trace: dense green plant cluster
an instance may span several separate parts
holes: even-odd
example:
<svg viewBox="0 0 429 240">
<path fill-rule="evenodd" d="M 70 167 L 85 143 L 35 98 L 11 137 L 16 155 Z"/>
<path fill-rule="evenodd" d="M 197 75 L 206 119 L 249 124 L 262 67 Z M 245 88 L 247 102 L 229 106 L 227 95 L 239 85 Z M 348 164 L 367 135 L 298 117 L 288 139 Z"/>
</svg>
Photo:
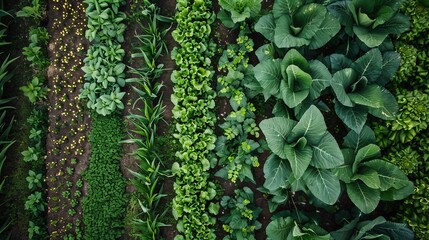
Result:
<svg viewBox="0 0 429 240">
<path fill-rule="evenodd" d="M 265 183 L 261 190 L 271 196 L 269 200 L 270 211 L 274 211 L 279 205 L 297 201 L 296 192 L 304 193 L 304 202 L 311 203 L 335 215 L 339 214 L 338 210 L 332 210 L 328 205 L 335 205 L 346 196 L 356 207 L 361 216 L 372 213 L 381 201 L 392 201 L 404 199 L 412 192 L 413 185 L 398 167 L 381 158 L 381 150 L 375 143 L 374 133 L 367 125 L 369 115 L 385 120 L 395 120 L 399 105 L 386 87 L 400 65 L 400 56 L 395 51 L 390 37 L 405 31 L 409 25 L 406 17 L 398 12 L 402 1 L 343 1 L 339 0 L 325 1 L 275 0 L 272 11 L 259 18 L 254 28 L 269 41 L 256 51 L 259 62 L 254 68 L 254 82 L 246 85 L 264 96 L 265 100 L 273 99 L 277 102 L 272 111 L 274 117 L 263 120 L 260 125 L 272 153 L 265 163 L 264 168 Z M 330 239 L 329 233 L 320 228 L 320 221 L 313 217 L 314 224 L 307 226 L 300 216 L 286 214 L 282 220 L 274 220 L 273 225 L 282 229 L 283 235 L 267 226 L 268 239 L 282 239 L 305 236 L 309 238 Z M 372 229 L 358 224 L 347 226 L 351 232 L 362 227 L 368 231 Z M 338 127 L 341 122 L 349 134 L 339 134 Z M 360 230 L 353 239 L 359 239 L 366 234 Z M 351 234 L 340 239 L 350 239 Z M 330 133 L 336 130 L 336 138 Z M 406 240 L 413 236 L 408 234 Z"/>
<path fill-rule="evenodd" d="M 253 75 L 253 66 L 248 64 L 249 59 L 248 54 L 253 51 L 253 42 L 246 33 L 247 26 L 243 24 L 241 27 L 242 31 L 237 39 L 237 44 L 229 44 L 219 60 L 219 70 L 227 75 L 218 77 L 218 95 L 227 98 L 233 111 L 227 115 L 224 122 L 218 126 L 223 129 L 223 135 L 219 137 L 216 142 L 216 154 L 219 158 L 219 164 L 223 167 L 215 175 L 230 180 L 234 183 L 239 179 L 241 181 L 247 180 L 255 183 L 251 168 L 260 166 L 257 155 L 261 148 L 261 144 L 252 139 L 259 137 L 259 129 L 256 123 L 255 107 L 250 101 L 252 96 L 250 92 L 246 91 L 245 85 Z"/>
<path fill-rule="evenodd" d="M 120 237 L 123 233 L 123 219 L 127 200 L 125 192 L 125 182 L 119 168 L 119 162 L 121 158 L 122 148 L 120 142 L 124 135 L 123 130 L 123 123 L 118 115 L 103 116 L 95 113 L 92 114 L 93 120 L 92 127 L 89 138 L 91 146 L 91 152 L 88 168 L 84 174 L 84 177 L 88 184 L 88 188 L 87 193 L 83 201 L 83 222 L 85 226 L 84 235 L 85 239 L 115 239 Z"/>
<path fill-rule="evenodd" d="M 254 195 L 252 190 L 247 187 L 242 188 L 244 189 L 239 189 L 235 190 L 235 197 L 224 196 L 221 201 L 221 206 L 226 209 L 230 211 L 228 214 L 221 218 L 222 223 L 224 221 L 223 228 L 228 234 L 228 236 L 224 237 L 224 240 L 231 240 L 240 239 L 255 240 L 254 234 L 255 230 L 260 229 L 262 225 L 257 219 L 262 209 L 256 206 L 254 202 Z"/>
<path fill-rule="evenodd" d="M 97 0 L 87 0 L 83 2 L 88 4 L 86 11 L 88 18 L 88 28 L 85 33 L 86 37 L 92 44 L 88 50 L 87 56 L 84 60 L 85 66 L 81 68 L 85 73 L 86 82 L 81 90 L 80 98 L 87 100 L 87 107 L 94 110 L 99 114 L 106 116 L 118 110 L 125 108 L 122 99 L 126 94 L 119 89 L 125 85 L 125 64 L 121 63 L 125 53 L 120 44 L 124 41 L 124 32 L 127 26 L 122 22 L 126 19 L 126 15 L 118 10 L 126 1 L 109 0 L 100 2 Z"/>
<path fill-rule="evenodd" d="M 158 207 L 160 201 L 167 195 L 162 193 L 162 187 L 161 183 L 163 171 L 161 167 L 163 162 L 157 150 L 160 146 L 157 130 L 158 123 L 163 120 L 163 116 L 165 108 L 161 100 L 162 95 L 161 91 L 162 85 L 156 82 L 163 72 L 164 68 L 163 64 L 157 64 L 158 57 L 167 50 L 164 38 L 169 28 L 162 25 L 163 22 L 171 20 L 159 14 L 161 10 L 151 1 L 145 0 L 139 10 L 141 19 L 137 18 L 144 34 L 135 35 L 138 41 L 134 48 L 133 59 L 137 60 L 141 59 L 143 64 L 137 69 L 131 71 L 138 77 L 127 79 L 127 82 L 135 83 L 134 90 L 138 93 L 139 97 L 137 101 L 141 101 L 144 105 L 140 108 L 136 108 L 137 113 L 128 115 L 135 129 L 130 132 L 130 139 L 124 142 L 136 144 L 138 148 L 133 153 L 139 164 L 139 171 L 135 172 L 130 170 L 134 177 L 131 181 L 137 190 L 137 194 L 141 212 L 133 218 L 133 235 L 140 239 L 149 240 L 155 240 L 160 239 L 160 228 L 167 225 L 161 222 L 161 218 L 170 209 L 166 208 L 162 210 Z M 156 102 L 156 98 L 161 99 Z"/>
<path fill-rule="evenodd" d="M 182 0 L 177 2 L 177 10 L 176 14 L 177 28 L 171 33 L 178 45 L 171 54 L 177 65 L 177 70 L 173 71 L 171 78 L 174 85 L 171 100 L 175 106 L 172 111 L 176 124 L 175 136 L 182 147 L 176 154 L 179 161 L 174 163 L 172 170 L 176 180 L 174 186 L 176 195 L 173 201 L 173 215 L 178 221 L 177 228 L 180 234 L 174 239 L 202 239 L 207 240 L 216 238 L 213 228 L 216 221 L 212 214 L 216 214 L 219 208 L 218 203 L 209 203 L 216 195 L 215 184 L 209 181 L 209 175 L 208 170 L 216 164 L 216 158 L 210 153 L 215 147 L 216 136 L 213 131 L 216 120 L 214 112 L 216 92 L 210 87 L 213 74 L 211 66 L 211 59 L 214 55 L 216 45 L 210 40 L 211 24 L 216 17 L 210 9 L 212 2 L 199 0 Z"/>
</svg>

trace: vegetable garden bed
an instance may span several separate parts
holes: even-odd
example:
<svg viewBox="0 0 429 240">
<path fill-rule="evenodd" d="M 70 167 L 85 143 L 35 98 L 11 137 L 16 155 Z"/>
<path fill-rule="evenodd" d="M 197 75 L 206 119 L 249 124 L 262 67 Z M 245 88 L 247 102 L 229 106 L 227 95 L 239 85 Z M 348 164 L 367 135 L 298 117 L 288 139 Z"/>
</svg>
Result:
<svg viewBox="0 0 429 240">
<path fill-rule="evenodd" d="M 0 20 L 9 31 L 0 31 L 3 64 L 0 70 L 1 103 L 0 200 L 0 239 L 230 239 L 271 239 L 331 239 L 335 240 L 364 239 L 427 239 L 429 235 L 428 169 L 429 43 L 429 9 L 426 1 L 407 0 L 383 1 L 357 0 L 158 0 L 23 0 L 1 4 Z"/>
</svg>

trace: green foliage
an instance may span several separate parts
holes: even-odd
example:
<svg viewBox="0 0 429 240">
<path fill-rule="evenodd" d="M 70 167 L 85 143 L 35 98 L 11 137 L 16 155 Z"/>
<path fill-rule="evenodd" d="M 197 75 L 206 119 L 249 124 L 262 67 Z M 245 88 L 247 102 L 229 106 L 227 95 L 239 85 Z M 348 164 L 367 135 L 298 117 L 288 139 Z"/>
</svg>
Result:
<svg viewBox="0 0 429 240">
<path fill-rule="evenodd" d="M 37 191 L 27 197 L 29 198 L 27 200 L 25 203 L 25 209 L 32 212 L 33 214 L 33 215 L 37 216 L 44 212 L 46 204 L 42 197 L 42 193 L 38 191 Z"/>
<path fill-rule="evenodd" d="M 372 220 L 365 220 L 363 221 L 357 218 L 346 224 L 340 229 L 331 233 L 334 240 L 349 240 L 372 239 L 383 239 L 406 240 L 414 240 L 414 233 L 410 230 L 403 224 L 391 222 L 380 216 Z"/>
<path fill-rule="evenodd" d="M 423 177 L 415 180 L 415 186 L 414 193 L 408 198 L 404 202 L 401 206 L 401 210 L 398 214 L 399 219 L 400 219 L 406 223 L 415 231 L 417 239 L 427 239 L 429 236 L 429 221 L 428 217 L 429 211 L 429 177 Z"/>
<path fill-rule="evenodd" d="M 178 221 L 177 227 L 180 233 L 175 239 L 202 239 L 207 240 L 216 238 L 213 228 L 216 221 L 209 213 L 209 201 L 213 200 L 216 195 L 215 184 L 207 180 L 209 176 L 208 170 L 216 165 L 216 158 L 210 153 L 215 147 L 216 136 L 212 130 L 217 119 L 213 111 L 216 93 L 211 88 L 211 83 L 213 72 L 211 66 L 211 59 L 214 55 L 215 45 L 210 39 L 211 28 L 210 24 L 214 22 L 215 16 L 210 10 L 211 2 L 198 0 L 193 1 L 183 0 L 177 2 L 177 10 L 176 14 L 177 28 L 171 33 L 178 46 L 172 51 L 172 58 L 176 62 L 178 70 L 173 71 L 171 78 L 174 85 L 171 97 L 174 107 L 172 111 L 176 124 L 175 136 L 183 147 L 175 154 L 179 161 L 173 164 L 172 171 L 176 178 L 174 188 L 176 195 L 173 201 L 173 215 Z"/>
<path fill-rule="evenodd" d="M 47 55 L 47 45 L 49 38 L 49 36 L 46 28 L 40 27 L 30 29 L 29 34 L 29 45 L 23 48 L 23 55 L 26 56 L 26 59 L 31 62 L 31 66 L 34 67 L 40 71 L 44 69 L 49 66 L 50 62 Z"/>
<path fill-rule="evenodd" d="M 34 171 L 30 170 L 29 169 L 28 177 L 26 179 L 28 183 L 28 188 L 31 190 L 33 190 L 37 188 L 42 188 L 42 175 L 41 173 L 37 174 Z"/>
<path fill-rule="evenodd" d="M 230 28 L 234 27 L 238 23 L 242 22 L 249 18 L 257 17 L 261 9 L 261 4 L 262 0 L 231 0 L 233 1 L 225 0 L 219 0 L 219 4 L 221 8 L 220 12 L 218 13 L 218 17 L 222 22 L 226 26 Z"/>
<path fill-rule="evenodd" d="M 255 26 L 255 30 L 263 35 L 268 40 L 275 43 L 278 48 L 294 48 L 303 46 L 307 46 L 311 49 L 318 49 L 327 43 L 334 36 L 338 33 L 341 27 L 339 21 L 331 15 L 328 12 L 325 6 L 317 3 L 306 3 L 306 1 L 298 0 L 275 0 L 272 13 L 262 16 L 256 24 Z"/>
<path fill-rule="evenodd" d="M 402 7 L 402 10 L 404 14 L 410 17 L 410 21 L 411 25 L 409 30 L 402 34 L 401 35 L 399 40 L 404 41 L 416 46 L 424 46 L 429 44 L 429 39 L 426 37 L 429 32 L 429 28 L 428 24 L 426 24 L 429 20 L 429 8 L 425 7 L 417 0 L 406 0 Z"/>
<path fill-rule="evenodd" d="M 322 240 L 326 240 L 331 239 L 331 235 L 317 225 L 313 224 L 307 224 L 301 227 L 298 224 L 292 217 L 287 217 L 285 218 L 281 217 L 274 220 L 269 223 L 266 230 L 267 236 L 267 240 L 293 239 L 307 239 Z"/>
<path fill-rule="evenodd" d="M 252 190 L 247 187 L 242 188 L 244 189 L 239 189 L 235 190 L 235 197 L 224 196 L 222 199 L 221 204 L 222 207 L 230 211 L 230 213 L 220 219 L 223 223 L 224 221 L 223 228 L 228 234 L 228 236 L 224 237 L 224 240 L 245 239 L 250 240 L 255 240 L 254 234 L 255 230 L 259 230 L 262 225 L 257 219 L 262 209 L 256 206 L 254 202 L 254 196 Z"/>
<path fill-rule="evenodd" d="M 44 99 L 47 99 L 47 94 L 49 90 L 45 85 L 44 87 L 44 81 L 41 81 L 38 76 L 37 78 L 35 75 L 30 83 L 26 86 L 23 86 L 19 88 L 30 101 L 33 104 Z"/>
<path fill-rule="evenodd" d="M 19 11 L 16 14 L 17 17 L 31 17 L 37 22 L 41 20 L 43 12 L 42 13 L 43 9 L 41 6 L 40 0 L 32 0 L 32 4 L 29 6 L 25 6 Z"/>
<path fill-rule="evenodd" d="M 349 1 L 337 1 L 329 5 L 328 8 L 331 14 L 340 20 L 341 24 L 345 27 L 345 31 L 350 37 L 356 35 L 358 39 L 370 48 L 379 47 L 389 35 L 395 34 L 397 35 L 402 33 L 408 29 L 409 25 L 408 18 L 398 12 L 399 9 L 404 0 L 393 0 L 395 1 L 385 0 L 376 1 L 368 0 L 353 0 Z"/>
<path fill-rule="evenodd" d="M 408 175 L 412 175 L 413 173 L 417 173 L 419 169 L 419 167 L 423 162 L 424 160 L 420 155 L 419 151 L 412 149 L 410 145 L 405 148 L 401 147 L 401 148 L 398 147 L 399 149 L 391 147 L 390 150 L 388 154 L 384 159 L 384 160 L 388 161 L 397 166 L 406 174 Z"/>
<path fill-rule="evenodd" d="M 91 153 L 88 168 L 84 174 L 84 177 L 88 184 L 88 190 L 83 202 L 83 222 L 85 225 L 85 239 L 115 239 L 120 237 L 123 233 L 123 220 L 127 199 L 125 193 L 125 182 L 119 168 L 119 161 L 121 157 L 122 149 L 120 142 L 124 134 L 122 131 L 123 125 L 120 117 L 116 115 L 107 116 L 103 116 L 96 114 L 92 114 L 93 120 L 89 139 L 91 146 Z"/>
<path fill-rule="evenodd" d="M 86 38 L 93 43 L 88 50 L 87 56 L 84 60 L 85 65 L 81 69 L 86 73 L 84 75 L 86 82 L 80 92 L 80 99 L 87 99 L 87 108 L 95 110 L 99 114 L 106 116 L 124 108 L 122 101 L 125 93 L 119 90 L 125 85 L 125 64 L 121 63 L 126 52 L 121 48 L 121 44 L 124 40 L 124 33 L 126 26 L 123 22 L 126 18 L 125 14 L 118 11 L 119 7 L 126 2 L 122 1 L 111 0 L 100 3 L 96 0 L 86 0 L 87 5 L 86 14 L 88 17 L 88 29 L 85 34 Z"/>
</svg>

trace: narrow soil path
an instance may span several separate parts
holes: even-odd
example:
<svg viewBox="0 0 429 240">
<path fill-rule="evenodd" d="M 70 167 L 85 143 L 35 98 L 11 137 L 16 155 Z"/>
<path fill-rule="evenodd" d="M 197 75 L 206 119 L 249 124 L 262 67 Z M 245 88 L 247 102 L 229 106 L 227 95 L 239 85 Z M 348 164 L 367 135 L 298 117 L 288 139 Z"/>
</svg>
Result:
<svg viewBox="0 0 429 240">
<path fill-rule="evenodd" d="M 88 44 L 84 36 L 86 25 L 85 7 L 82 0 L 65 0 L 61 2 L 50 0 L 48 13 L 49 19 L 48 30 L 51 36 L 48 49 L 51 63 L 48 69 L 48 85 L 51 90 L 48 97 L 50 103 L 49 112 L 49 127 L 47 139 L 46 177 L 48 189 L 48 210 L 47 221 L 50 239 L 62 239 L 66 236 L 77 236 L 77 239 L 82 239 L 82 212 L 80 203 L 86 191 L 83 182 L 82 174 L 88 165 L 89 148 L 88 137 L 90 121 L 86 108 L 79 99 L 79 91 L 83 84 L 83 71 L 80 70 L 82 66 Z"/>
</svg>

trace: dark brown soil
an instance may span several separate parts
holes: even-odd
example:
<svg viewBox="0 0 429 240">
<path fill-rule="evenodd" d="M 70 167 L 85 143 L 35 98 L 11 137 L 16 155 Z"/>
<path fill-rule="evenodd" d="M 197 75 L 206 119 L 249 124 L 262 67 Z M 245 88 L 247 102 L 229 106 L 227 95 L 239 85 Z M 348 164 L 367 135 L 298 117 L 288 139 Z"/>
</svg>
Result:
<svg viewBox="0 0 429 240">
<path fill-rule="evenodd" d="M 81 201 L 86 192 L 84 188 L 75 185 L 78 180 L 83 181 L 82 174 L 88 165 L 89 148 L 88 137 L 90 122 L 89 114 L 78 97 L 79 91 L 83 84 L 83 73 L 81 69 L 88 44 L 84 36 L 84 30 L 86 26 L 86 17 L 84 13 L 85 7 L 82 1 L 65 0 L 60 3 L 50 0 L 48 15 L 50 19 L 48 29 L 51 37 L 48 49 L 51 63 L 48 69 L 48 85 L 51 90 L 48 97 L 50 105 L 49 109 L 49 129 L 46 146 L 47 151 L 46 168 L 46 176 L 48 188 L 48 208 L 47 223 L 51 239 L 62 239 L 67 235 L 75 235 L 76 228 L 82 230 L 78 225 L 78 221 L 82 221 L 82 214 Z M 72 206 L 72 201 L 76 201 L 78 206 Z"/>
</svg>

